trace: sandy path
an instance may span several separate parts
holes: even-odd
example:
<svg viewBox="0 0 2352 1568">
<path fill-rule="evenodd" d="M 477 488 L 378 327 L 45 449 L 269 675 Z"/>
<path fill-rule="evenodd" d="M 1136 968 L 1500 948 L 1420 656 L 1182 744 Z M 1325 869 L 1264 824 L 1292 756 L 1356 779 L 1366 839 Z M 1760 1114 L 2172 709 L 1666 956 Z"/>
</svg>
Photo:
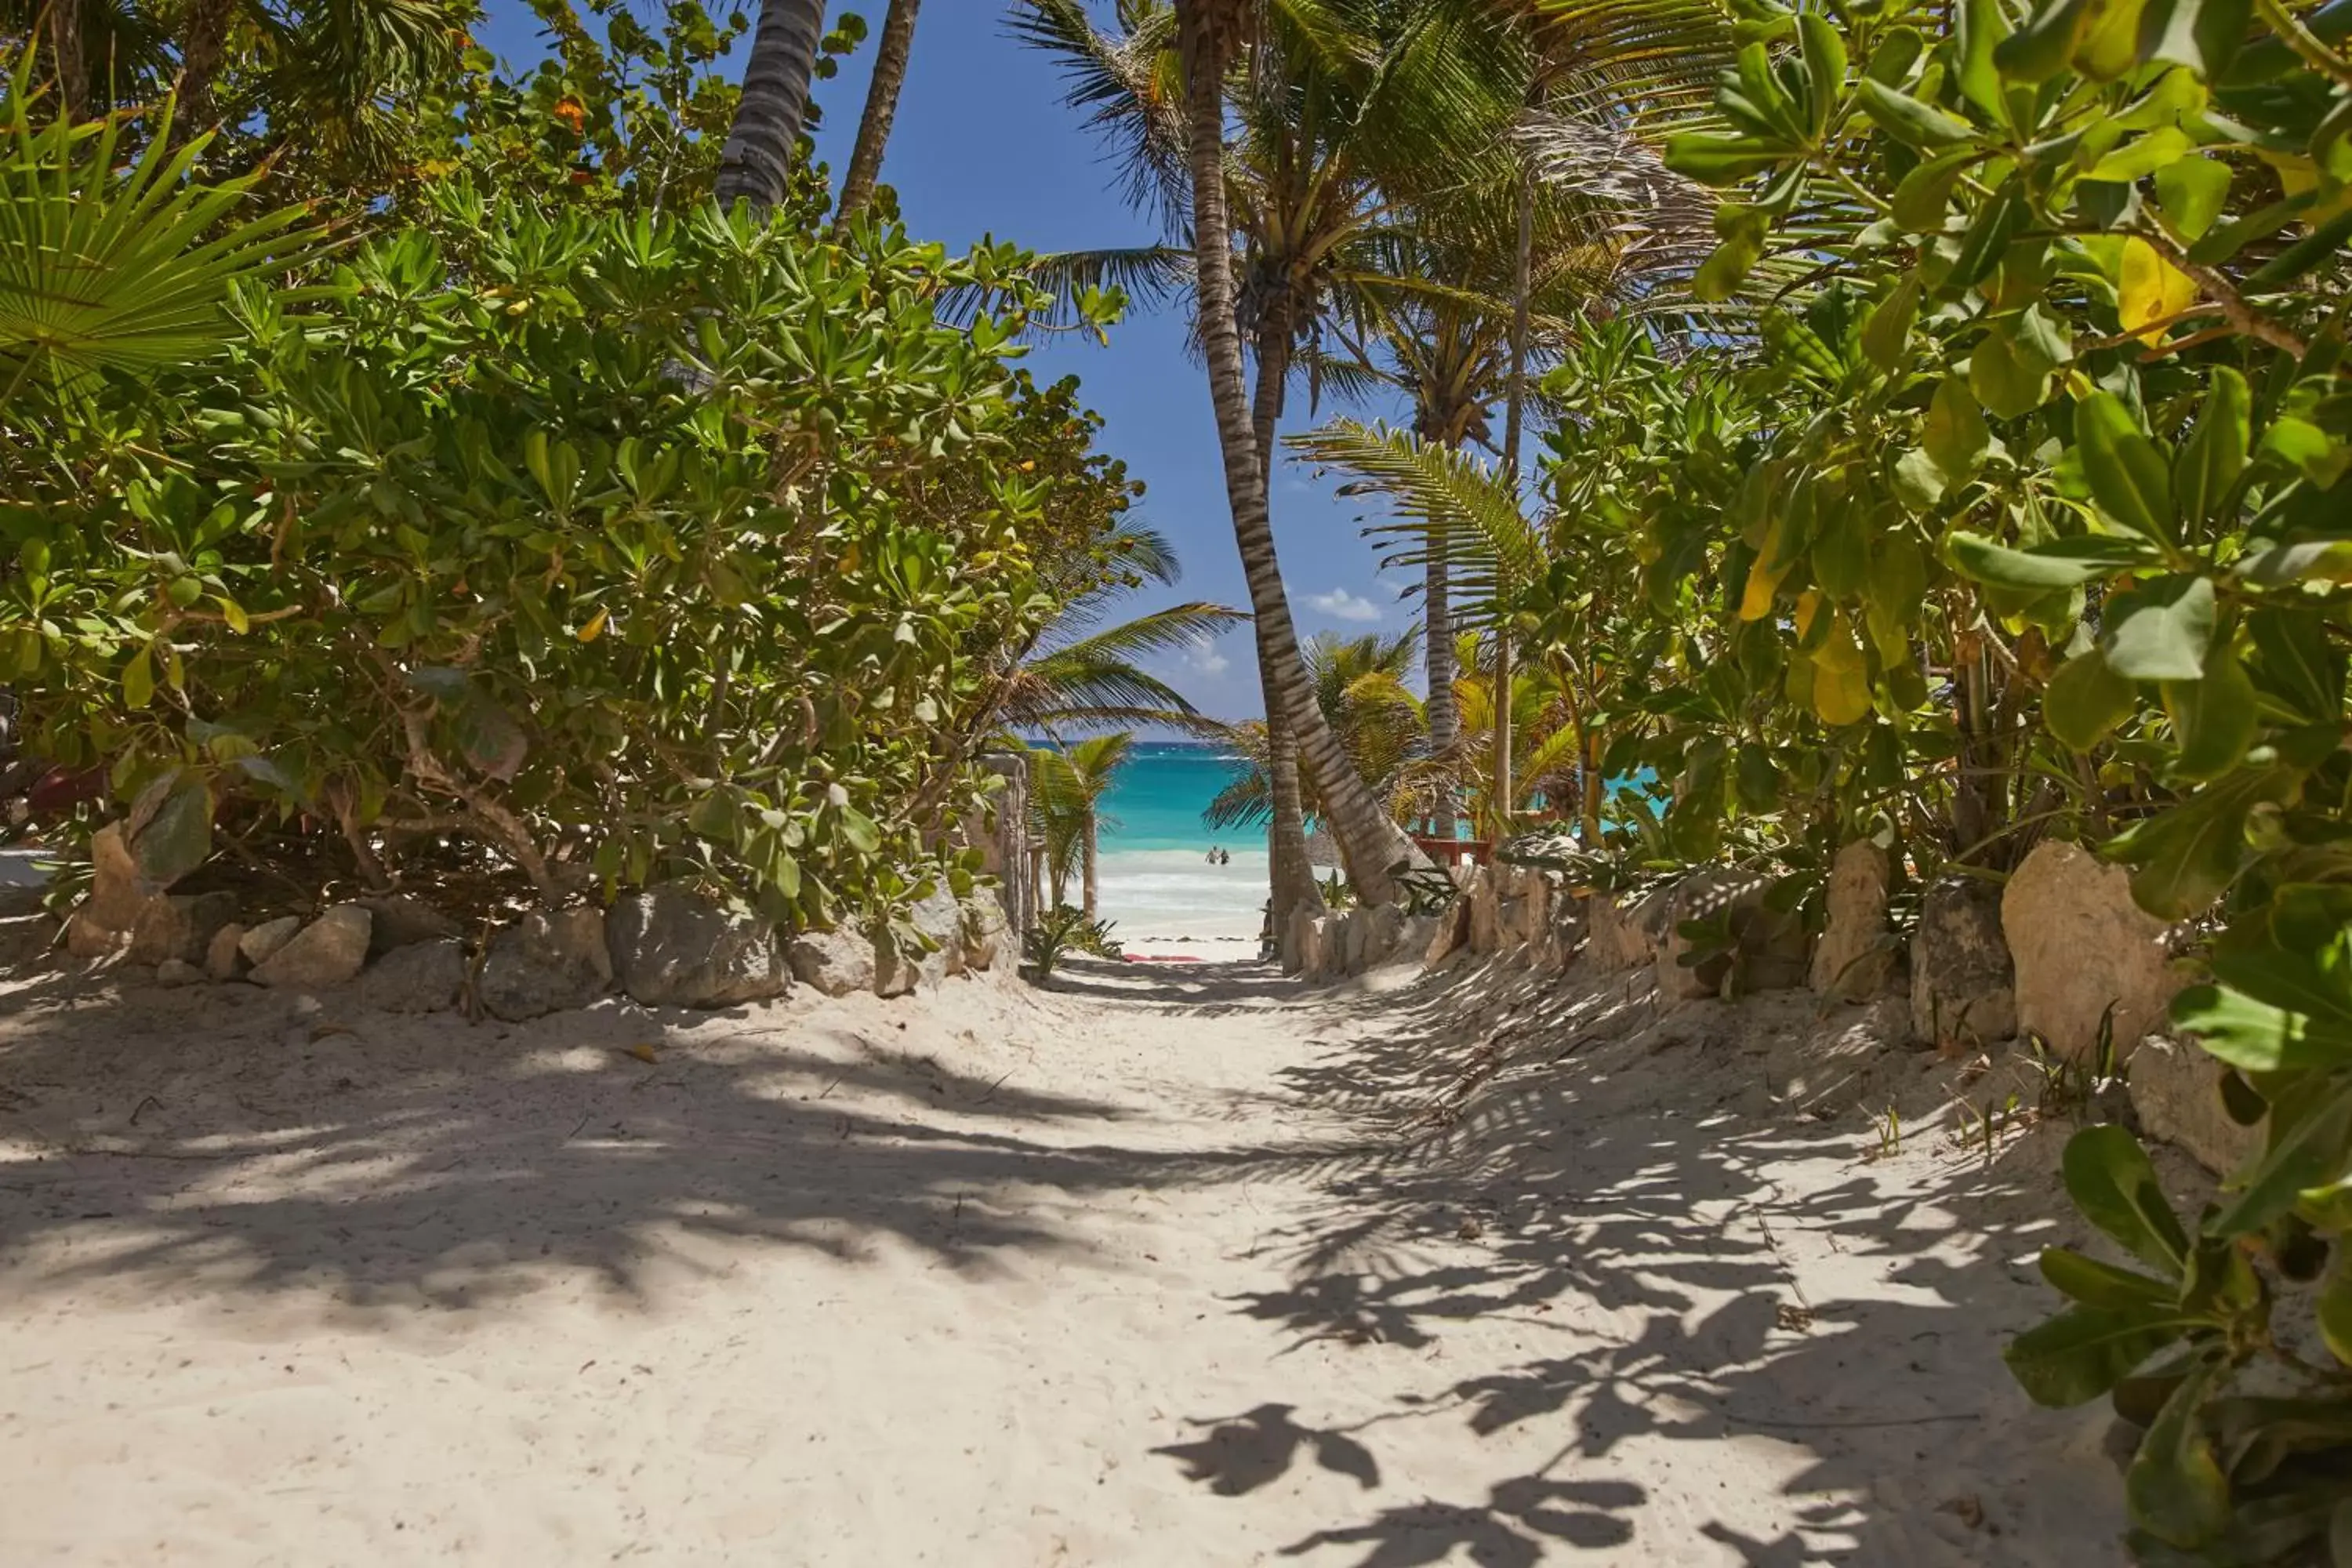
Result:
<svg viewBox="0 0 2352 1568">
<path fill-rule="evenodd" d="M 1427 984 L 1392 996 L 1309 997 L 1264 971 L 1150 972 L 1087 967 L 1050 997 L 963 982 L 920 1006 L 856 1000 L 706 1018 L 605 1011 L 510 1030 L 315 1010 L 241 987 L 103 1001 L 47 983 L 0 997 L 0 1563 L 1126 1564 L 2110 1563 L 2120 1499 L 2099 1418 L 2031 1412 L 1990 1358 L 2044 1307 L 2024 1257 L 2047 1230 L 2048 1134 L 2021 1139 L 1990 1170 L 1926 1146 L 1867 1163 L 1862 1122 L 1793 1119 L 1767 1101 L 1756 1041 L 1657 1025 L 1614 990 L 1517 995 Z"/>
</svg>

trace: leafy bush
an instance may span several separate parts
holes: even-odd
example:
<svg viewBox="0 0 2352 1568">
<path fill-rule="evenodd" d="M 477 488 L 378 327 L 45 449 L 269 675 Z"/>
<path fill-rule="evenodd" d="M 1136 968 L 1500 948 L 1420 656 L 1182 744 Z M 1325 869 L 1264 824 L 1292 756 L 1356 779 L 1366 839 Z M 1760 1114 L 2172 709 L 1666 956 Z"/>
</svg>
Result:
<svg viewBox="0 0 2352 1568">
<path fill-rule="evenodd" d="M 370 237 L 298 289 L 239 286 L 210 360 L 82 386 L 36 405 L 11 405 L 0 531 L 16 566 L 0 590 L 0 647 L 28 750 L 68 765 L 104 765 L 116 797 L 172 801 L 198 858 L 222 828 L 240 846 L 331 835 L 321 877 L 519 884 L 545 904 L 688 872 L 731 884 L 777 917 L 818 925 L 903 902 L 935 875 L 964 876 L 938 851 L 940 827 L 980 802 L 967 754 L 989 726 L 1005 668 L 1054 608 L 1039 556 L 1080 547 L 1127 506 L 1130 486 L 1098 456 L 1065 386 L 1042 393 L 1006 363 L 1031 293 L 1008 247 L 956 258 L 868 225 L 839 242 L 692 205 L 666 217 L 582 212 L 484 195 L 461 178 L 436 190 L 418 224 Z M 933 304 L 946 290 L 982 291 L 997 305 L 960 331 L 940 324 Z"/>
<path fill-rule="evenodd" d="M 2269 1125 L 2264 1145 L 2191 1227 L 2172 1215 L 2129 1135 L 2095 1127 L 2068 1146 L 2066 1184 L 2085 1215 L 2141 1265 L 2128 1270 L 2053 1248 L 2042 1269 L 2076 1305 L 2015 1343 L 2011 1365 L 2034 1398 L 2063 1405 L 2127 1388 L 2149 1426 L 2128 1479 L 2137 1549 L 2149 1562 L 2264 1563 L 2333 1547 L 2352 1561 L 2352 761 L 2345 743 L 2352 403 L 2345 395 L 2343 302 L 2352 290 L 2352 69 L 2343 6 L 2303 17 L 2274 3 L 2173 7 L 1967 0 L 1947 11 L 1748 9 L 1711 123 L 1675 138 L 1668 162 L 1732 193 L 1693 289 L 1703 300 L 1758 293 L 1764 368 L 1678 384 L 1616 367 L 1649 401 L 1652 438 L 1631 458 L 1562 431 L 1563 484 L 1600 484 L 1607 526 L 1632 525 L 1648 606 L 1685 645 L 1689 687 L 1651 700 L 1678 753 L 1657 759 L 1677 787 L 1667 826 L 1695 846 L 1727 816 L 1777 818 L 1791 841 L 1851 831 L 1874 812 L 1906 828 L 1914 850 L 1999 871 L 2041 832 L 2075 835 L 2131 867 L 2137 902 L 2168 921 L 2220 914 L 2208 983 L 2180 996 L 2172 1021 L 2216 1058 L 2232 1114 Z M 2310 1334 L 2272 1324 L 2279 1279 L 2315 1279 Z M 2247 1375 L 2258 1362 L 2286 1371 L 2290 1391 Z M 1659 493 L 1660 461 L 1696 482 Z"/>
<path fill-rule="evenodd" d="M 1039 916 L 1024 940 L 1024 957 L 1036 979 L 1045 979 L 1069 953 L 1076 952 L 1116 960 L 1126 956 L 1112 934 L 1115 922 L 1091 918 L 1077 907 L 1061 903 Z"/>
</svg>

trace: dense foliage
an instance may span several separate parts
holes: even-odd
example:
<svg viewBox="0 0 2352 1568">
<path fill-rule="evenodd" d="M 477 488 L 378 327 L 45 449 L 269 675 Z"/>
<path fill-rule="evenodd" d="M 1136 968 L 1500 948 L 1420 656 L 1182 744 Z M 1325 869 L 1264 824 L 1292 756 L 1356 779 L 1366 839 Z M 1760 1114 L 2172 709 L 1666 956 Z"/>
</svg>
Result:
<svg viewBox="0 0 2352 1568">
<path fill-rule="evenodd" d="M 263 862 L 310 887 L 460 884 L 478 898 L 526 893 L 550 905 L 681 873 L 731 889 L 796 925 L 884 915 L 940 873 L 965 882 L 941 830 L 980 803 L 970 755 L 992 731 L 1022 656 L 1070 595 L 1127 573 L 1109 540 L 1135 489 L 1098 453 L 1070 384 L 1041 389 L 1012 366 L 1025 311 L 1045 302 L 1010 247 L 953 258 L 880 221 L 819 237 L 820 193 L 763 218 L 719 210 L 645 157 L 611 180 L 487 182 L 532 163 L 493 136 L 356 234 L 328 234 L 283 217 L 220 228 L 261 175 L 205 186 L 205 142 L 119 166 L 136 118 L 85 128 L 44 116 L 21 68 L 9 96 L 9 222 L 39 229 L 25 252 L 103 267 L 109 307 L 78 339 L 54 331 L 37 276 L 0 350 L 8 377 L 0 520 L 13 566 L 0 588 L 0 632 L 25 749 L 68 770 L 100 767 L 157 875 L 184 873 L 214 854 Z M 612 50 L 709 51 L 695 27 Z M 574 82 L 586 44 L 559 28 L 572 50 L 530 90 Z M 952 327 L 938 307 L 950 293 L 990 307 Z"/>
</svg>

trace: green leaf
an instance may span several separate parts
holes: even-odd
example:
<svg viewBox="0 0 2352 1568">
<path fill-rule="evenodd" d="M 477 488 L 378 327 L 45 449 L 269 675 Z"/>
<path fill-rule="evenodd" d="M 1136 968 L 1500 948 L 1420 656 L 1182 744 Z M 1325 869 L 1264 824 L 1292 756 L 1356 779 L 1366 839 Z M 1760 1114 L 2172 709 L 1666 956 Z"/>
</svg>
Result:
<svg viewBox="0 0 2352 1568">
<path fill-rule="evenodd" d="M 2167 920 L 2181 920 L 2205 910 L 2234 882 L 2247 857 L 2246 825 L 2255 805 L 2293 800 L 2301 791 L 2301 771 L 2284 765 L 2257 770 L 2244 769 L 2204 786 L 2194 796 L 2133 826 L 2110 846 L 2115 854 L 2138 868 L 2131 882 L 2135 899 L 2147 911 Z"/>
<path fill-rule="evenodd" d="M 2261 443 L 2262 451 L 2274 455 L 2294 468 L 2320 489 L 2330 489 L 2352 462 L 2352 446 L 2304 418 L 2284 414 L 2271 422 Z"/>
<path fill-rule="evenodd" d="M 1969 577 L 1995 585 L 2039 590 L 2069 588 L 2150 564 L 2156 556 L 2146 542 L 2118 535 L 2085 535 L 2019 550 L 1965 531 L 1956 531 L 1948 537 L 1948 551 L 1955 565 Z"/>
<path fill-rule="evenodd" d="M 2330 1180 L 2341 1168 L 2347 1144 L 2352 1144 L 2352 1088 L 2343 1088 L 2324 1100 L 2284 1099 L 2273 1100 L 2268 1143 L 2235 1201 L 2206 1223 L 2209 1235 L 2237 1237 L 2263 1228 L 2294 1208 L 2302 1194 Z"/>
<path fill-rule="evenodd" d="M 1946 293 L 1964 292 L 1990 275 L 2007 255 L 2012 239 L 2028 216 L 2027 202 L 2019 175 L 2013 174 L 1979 212 L 1964 232 L 1958 251 L 1941 283 Z"/>
<path fill-rule="evenodd" d="M 2170 1307 L 2177 1302 L 2179 1285 L 2103 1262 L 2067 1248 L 2045 1247 L 2039 1257 L 2039 1269 L 2049 1283 L 2079 1304 L 2102 1310 L 2128 1311 L 2151 1307 Z"/>
<path fill-rule="evenodd" d="M 2054 366 L 2012 337 L 2005 322 L 1996 321 L 1970 354 L 1969 386 L 1976 398 L 1997 417 L 2020 418 L 2040 405 L 2047 395 L 2050 372 Z"/>
<path fill-rule="evenodd" d="M 2176 489 L 2182 516 L 2200 521 L 2216 521 L 2246 464 L 2250 437 L 2252 396 L 2243 375 L 2229 366 L 2217 366 L 2192 432 L 2179 448 L 2175 460 Z"/>
<path fill-rule="evenodd" d="M 121 682 L 125 704 L 133 710 L 143 710 L 152 700 L 154 690 L 154 679 L 150 644 L 142 646 L 125 667 Z"/>
<path fill-rule="evenodd" d="M 1858 98 L 1866 115 L 1883 130 L 1899 141 L 1921 149 L 1944 147 L 1972 141 L 1978 133 L 1968 123 L 1890 86 L 1866 77 L 1858 84 Z"/>
<path fill-rule="evenodd" d="M 1862 346 L 1865 356 L 1882 370 L 1895 374 L 1908 362 L 1908 337 L 1919 306 L 1922 287 L 1915 279 L 1906 276 L 1888 297 L 1873 310 L 1863 329 Z"/>
<path fill-rule="evenodd" d="M 1990 445 L 1990 433 L 1973 396 L 1958 377 L 1948 377 L 1937 388 L 1927 413 L 1922 433 L 1922 445 L 1950 485 L 1964 484 L 1981 466 Z"/>
<path fill-rule="evenodd" d="M 1687 132 L 1669 137 L 1664 161 L 1670 170 L 1706 185 L 1728 185 L 1773 169 L 1793 155 L 1788 149 L 1757 137 L 1710 132 Z"/>
<path fill-rule="evenodd" d="M 2173 1309 L 2154 1307 L 2118 1310 L 2075 1306 L 2018 1337 L 2004 1350 L 2003 1358 L 2021 1389 L 2037 1404 L 2056 1408 L 2076 1405 L 2103 1395 L 2157 1352 L 2179 1339 L 2187 1326 Z"/>
<path fill-rule="evenodd" d="M 2070 1138 L 2061 1159 L 2066 1190 L 2088 1221 L 2169 1279 L 2179 1279 L 2186 1265 L 2189 1241 L 2162 1193 L 2151 1163 L 2137 1140 L 2122 1126 L 2108 1124 L 2084 1129 Z"/>
<path fill-rule="evenodd" d="M 1922 447 L 1906 448 L 1896 460 L 1893 474 L 1893 485 L 1898 499 L 1913 511 L 1925 512 L 1941 501 L 1947 487 L 1943 473 L 1932 457 Z"/>
<path fill-rule="evenodd" d="M 2194 781 L 2212 780 L 2238 766 L 2253 742 L 2259 714 L 2253 684 L 2228 643 L 2216 641 L 2209 654 L 2202 679 L 2193 681 L 2165 681 L 2160 687 L 2163 702 L 2174 727 L 2179 747 L 2171 771 L 2175 776 Z"/>
<path fill-rule="evenodd" d="M 1811 80 L 1811 125 L 1816 137 L 1824 130 L 1833 105 L 1843 98 L 1849 60 L 1844 40 L 1836 25 L 1819 12 L 1806 11 L 1799 15 L 1801 53 Z"/>
<path fill-rule="evenodd" d="M 2173 528 L 2174 509 L 2169 474 L 2160 450 L 2140 427 L 2129 406 L 2115 395 L 2102 390 L 2092 393 L 2076 407 L 2075 434 L 2084 476 L 2102 511 L 2120 526 L 2148 538 L 2178 542 Z"/>
<path fill-rule="evenodd" d="M 1891 215 L 1905 232 L 1934 234 L 1943 230 L 1953 190 L 1966 169 L 1981 155 L 1974 146 L 1962 146 L 1941 153 L 1919 163 L 1898 182 L 1891 199 Z"/>
<path fill-rule="evenodd" d="M 2331 1266 L 2314 1303 L 2320 1333 L 2331 1354 L 2347 1368 L 2352 1368 L 2352 1246 L 2340 1242 L 2335 1247 Z M 2352 1521 L 2352 1500 L 2347 1500 L 2336 1517 L 2339 1559 L 2344 1549 L 2352 1546 L 2352 1533 L 2346 1530 L 2347 1521 Z"/>
<path fill-rule="evenodd" d="M 2328 1065 L 2352 1051 L 2352 1030 L 2257 999 L 2233 988 L 2201 984 L 2184 990 L 2172 1003 L 2171 1019 L 2175 1027 L 2197 1039 L 2208 1053 L 2243 1072 L 2298 1071 Z"/>
<path fill-rule="evenodd" d="M 1762 207 L 1735 204 L 1720 205 L 1715 216 L 1715 227 L 1722 242 L 1698 268 L 1690 287 L 1694 298 L 1703 302 L 1718 302 L 1731 297 L 1762 256 L 1769 216 Z"/>
<path fill-rule="evenodd" d="M 1958 67 L 1956 79 L 1963 96 L 1997 124 L 2004 121 L 2008 112 L 1995 58 L 1996 47 L 2012 33 L 2011 23 L 2000 0 L 1965 0 L 1958 8 Z"/>
<path fill-rule="evenodd" d="M 2336 941 L 2316 951 L 2295 951 L 2268 942 L 2252 944 L 2228 943 L 2218 946 L 2210 960 L 2220 983 L 2263 1004 L 2305 1015 L 2304 1041 L 2292 1059 L 2283 1058 L 2270 1067 L 2251 1069 L 2267 1071 L 2333 1065 L 2330 1053 L 2352 1050 L 2352 975 L 2347 975 L 2341 942 Z"/>
<path fill-rule="evenodd" d="M 2230 1486 L 2200 1417 L 2223 1367 L 2213 1360 L 2199 1360 L 2171 1394 L 2145 1436 L 2126 1473 L 2126 1493 L 2134 1519 L 2152 1534 L 2179 1547 L 2194 1548 L 2215 1539 L 2231 1521 Z"/>
<path fill-rule="evenodd" d="M 2162 126 L 2127 141 L 2104 156 L 2084 177 L 2096 181 L 2132 184 L 2184 158 L 2192 146 L 2187 135 L 2175 127 Z"/>
<path fill-rule="evenodd" d="M 2156 172 L 2155 184 L 2158 205 L 2172 226 L 2191 242 L 2207 233 L 2222 209 L 2231 180 L 2230 167 L 2221 160 L 2201 153 L 2176 160 Z"/>
<path fill-rule="evenodd" d="M 2091 0 L 2044 0 L 2021 28 L 2000 42 L 1994 51 L 1994 62 L 2003 76 L 2014 81 L 2035 83 L 2045 81 L 2064 69 L 2089 16 Z"/>
<path fill-rule="evenodd" d="M 2086 751 L 2103 741 L 2138 707 L 2137 689 L 2133 682 L 2112 672 L 2102 651 L 2095 647 L 2063 665 L 2049 681 L 2044 696 L 2042 713 L 2045 727 L 2062 742 L 2077 751 Z"/>
<path fill-rule="evenodd" d="M 2326 723 L 2339 721 L 2345 697 L 2346 662 L 2329 642 L 2326 624 L 2318 611 L 2263 606 L 2248 616 L 2245 625 L 2254 648 L 2253 679 L 2259 689 L 2308 722 Z"/>
<path fill-rule="evenodd" d="M 2108 616 L 2112 628 L 2107 644 L 2109 664 L 2119 673 L 2132 679 L 2191 680 L 2201 679 L 2214 628 L 2216 596 L 2212 581 L 2202 577 L 2157 579 L 2109 601 Z"/>
</svg>

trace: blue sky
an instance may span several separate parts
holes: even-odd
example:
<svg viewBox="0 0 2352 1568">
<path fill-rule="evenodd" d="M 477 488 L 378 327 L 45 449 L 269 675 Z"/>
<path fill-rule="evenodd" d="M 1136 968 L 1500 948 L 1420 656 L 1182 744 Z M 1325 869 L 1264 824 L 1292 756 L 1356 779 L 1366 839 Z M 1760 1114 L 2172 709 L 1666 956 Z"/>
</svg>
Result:
<svg viewBox="0 0 2352 1568">
<path fill-rule="evenodd" d="M 1006 35 L 1004 0 L 929 0 L 923 7 L 882 180 L 895 187 L 913 234 L 960 247 L 991 236 L 1042 251 L 1143 244 L 1156 239 L 1149 219 L 1126 208 L 1100 148 L 1062 101 L 1053 60 Z M 1204 372 L 1185 355 L 1183 323 L 1173 312 L 1129 317 L 1105 349 L 1071 340 L 1034 349 L 1029 365 L 1042 381 L 1074 373 L 1081 376 L 1085 400 L 1107 417 L 1101 442 L 1148 486 L 1142 513 L 1175 542 L 1186 569 L 1178 591 L 1137 597 L 1135 608 L 1194 597 L 1246 607 L 1246 593 L 1234 545 Z M 1401 630 L 1416 614 L 1379 574 L 1374 552 L 1357 532 L 1362 503 L 1335 498 L 1328 483 L 1287 462 L 1276 477 L 1272 500 L 1279 549 L 1300 632 Z M 1205 711 L 1233 719 L 1262 712 L 1246 626 L 1185 658 L 1164 660 L 1160 671 Z M 853 141 L 874 47 L 871 37 L 832 81 L 816 84 L 825 115 L 817 147 L 838 178 Z M 519 0 L 487 0 L 482 41 L 512 61 L 540 55 L 536 20 Z M 878 33 L 884 1 L 833 3 L 827 18 L 856 9 Z M 1287 429 L 1309 423 L 1304 396 L 1295 393 Z"/>
</svg>

